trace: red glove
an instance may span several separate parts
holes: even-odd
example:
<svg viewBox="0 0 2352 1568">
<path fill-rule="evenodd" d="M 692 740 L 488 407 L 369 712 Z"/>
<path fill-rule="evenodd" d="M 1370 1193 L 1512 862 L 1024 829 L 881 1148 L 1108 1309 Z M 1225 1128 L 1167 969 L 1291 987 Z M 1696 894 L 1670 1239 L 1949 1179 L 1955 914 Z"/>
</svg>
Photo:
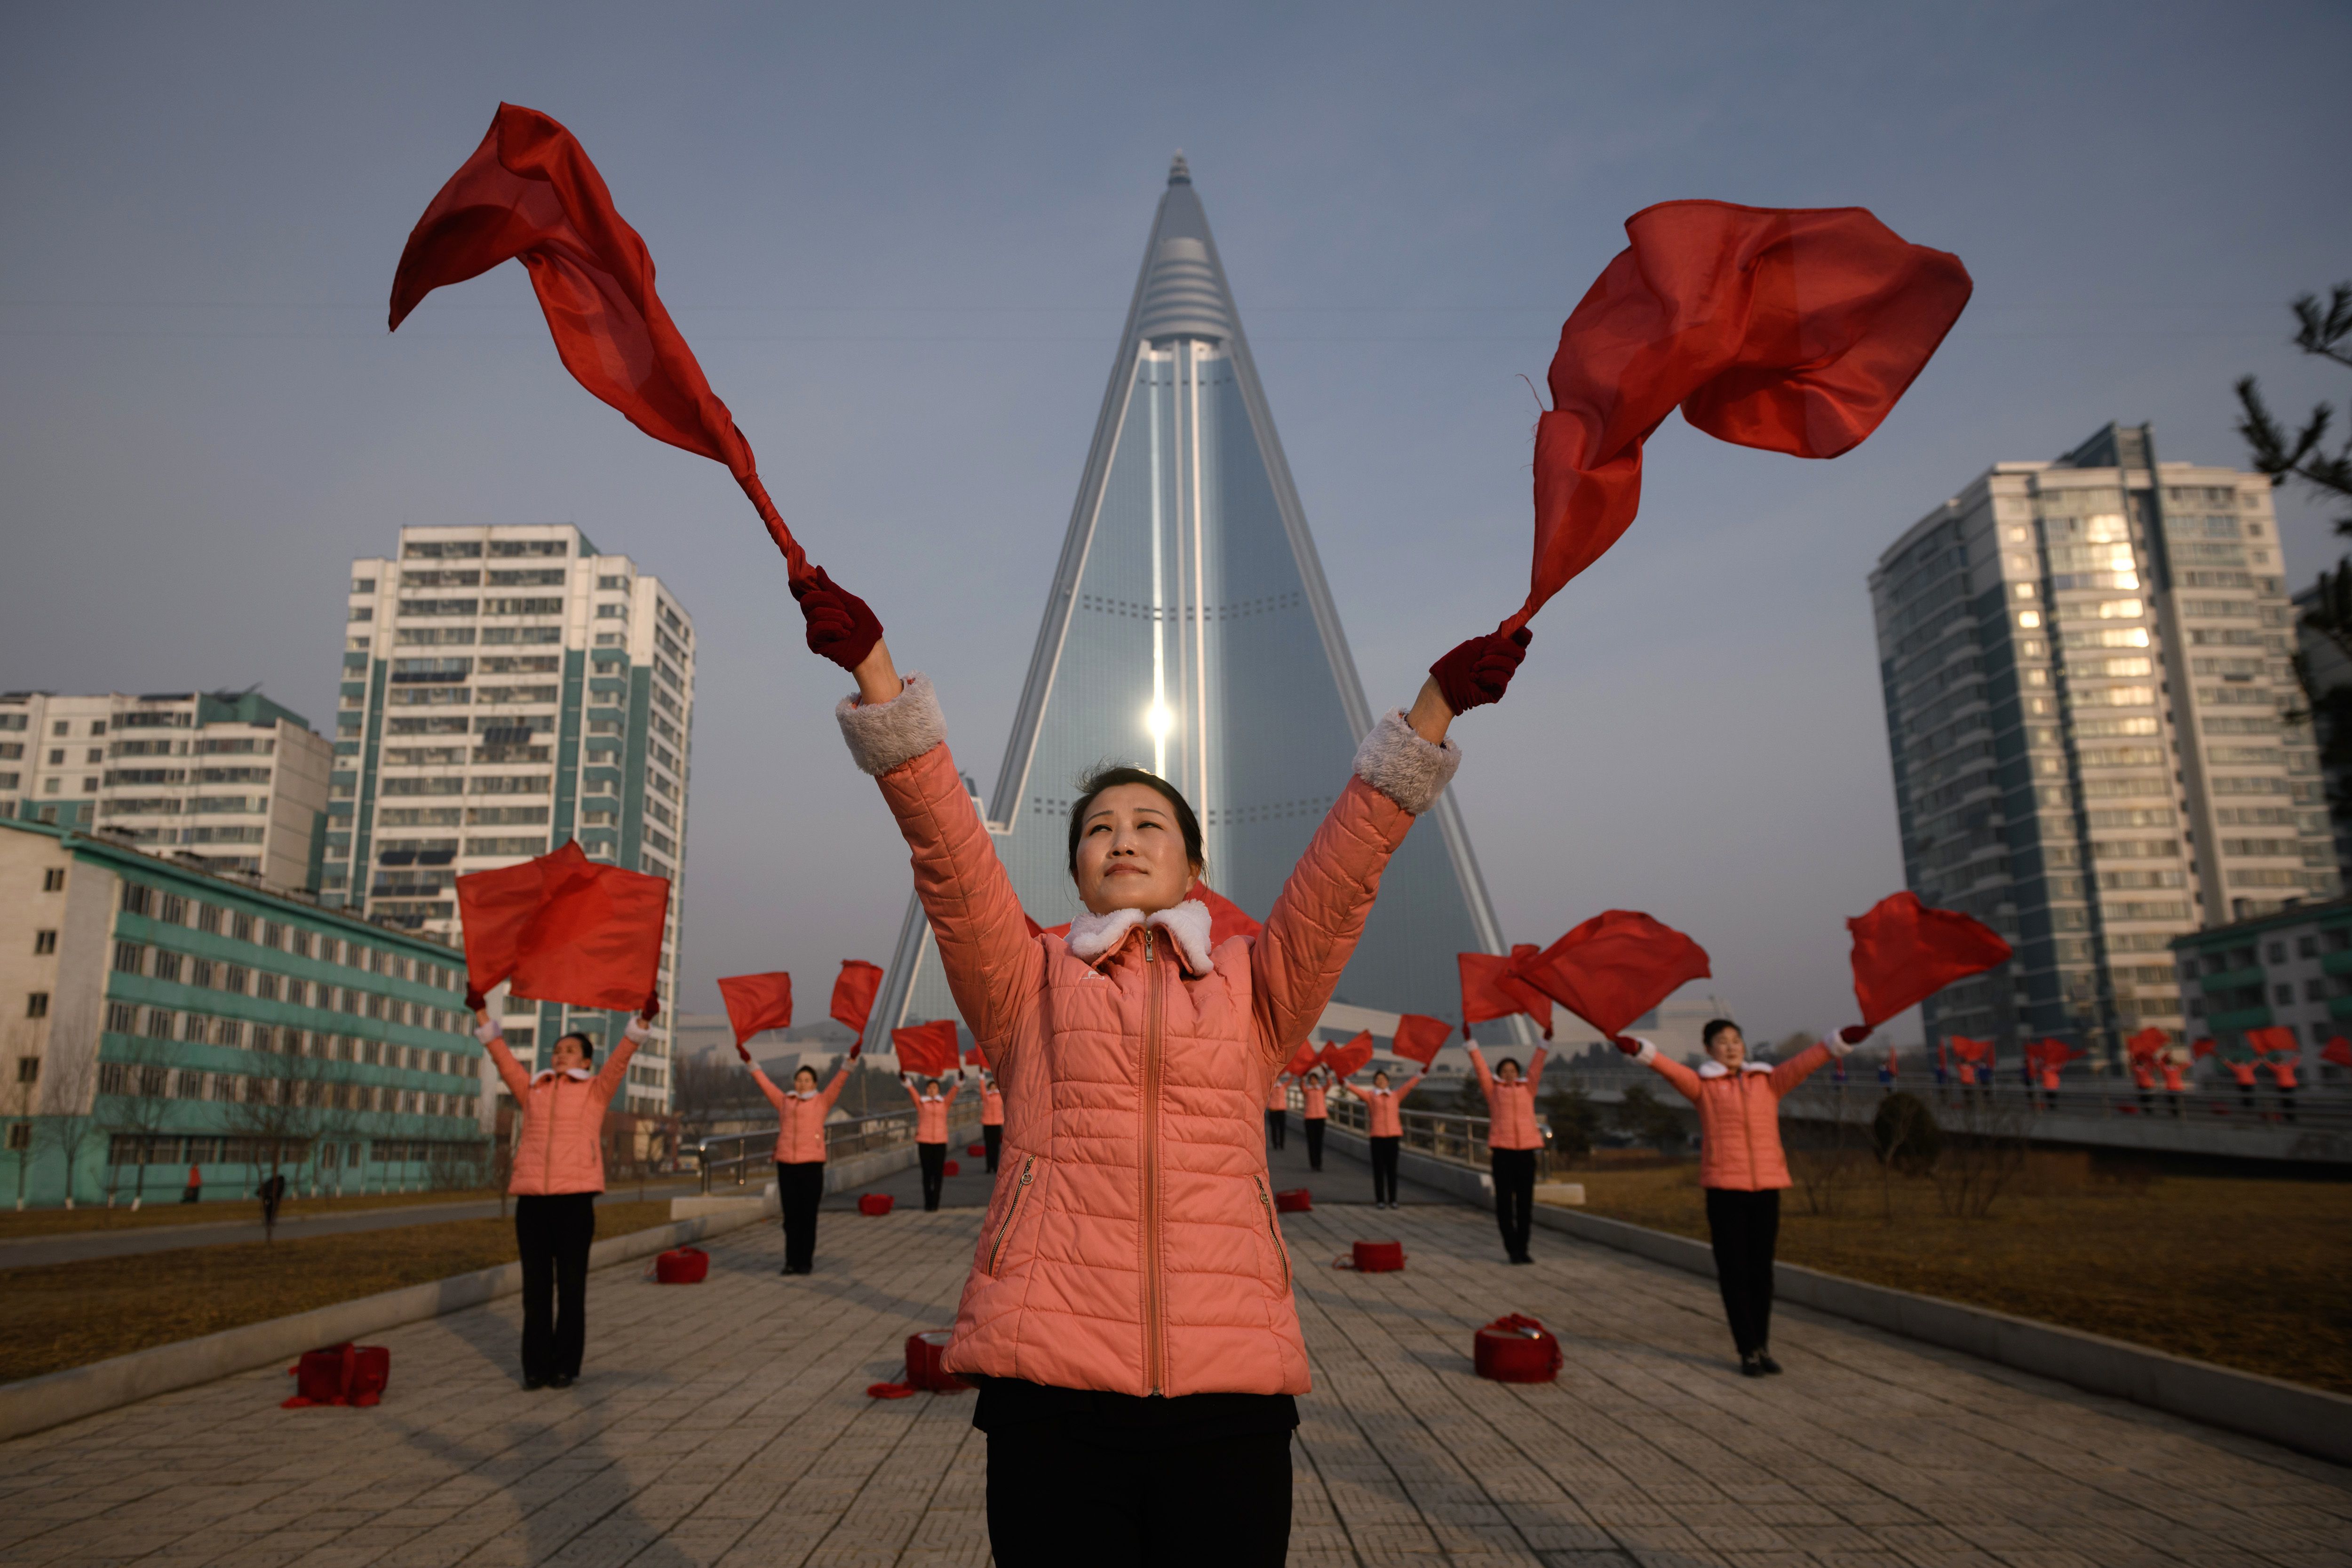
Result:
<svg viewBox="0 0 2352 1568">
<path fill-rule="evenodd" d="M 1524 626 L 1507 637 L 1499 634 L 1489 634 L 1465 640 L 1443 657 L 1429 668 L 1449 707 L 1457 717 L 1474 707 L 1496 702 L 1503 697 L 1531 641 L 1531 631 Z"/>
<path fill-rule="evenodd" d="M 739 1042 L 736 1047 L 739 1056 L 745 1064 L 751 1064 L 752 1059 L 746 1047 Z"/>
<path fill-rule="evenodd" d="M 848 1053 L 848 1059 L 856 1061 L 862 1052 L 862 1037 L 854 1042 Z"/>
<path fill-rule="evenodd" d="M 1872 1031 L 1870 1026 L 1859 1025 L 1843 1026 L 1839 1032 L 1841 1039 L 1849 1046 L 1857 1045 L 1868 1037 Z"/>
<path fill-rule="evenodd" d="M 469 987 L 465 994 L 464 1004 L 468 1011 L 480 1012 L 486 1010 L 487 999 L 481 993 Z"/>
<path fill-rule="evenodd" d="M 822 567 L 816 567 L 806 581 L 793 583 L 791 591 L 803 610 L 807 627 L 806 641 L 810 650 L 852 672 L 863 662 L 884 634 L 881 625 L 865 601 L 835 584 Z"/>
<path fill-rule="evenodd" d="M 1617 1037 L 1612 1038 L 1612 1043 L 1623 1054 L 1629 1057 L 1638 1056 L 1641 1048 L 1640 1042 L 1629 1037 Z"/>
<path fill-rule="evenodd" d="M 658 997 L 650 992 L 639 1014 L 640 1018 L 649 1023 L 659 1014 Z"/>
</svg>

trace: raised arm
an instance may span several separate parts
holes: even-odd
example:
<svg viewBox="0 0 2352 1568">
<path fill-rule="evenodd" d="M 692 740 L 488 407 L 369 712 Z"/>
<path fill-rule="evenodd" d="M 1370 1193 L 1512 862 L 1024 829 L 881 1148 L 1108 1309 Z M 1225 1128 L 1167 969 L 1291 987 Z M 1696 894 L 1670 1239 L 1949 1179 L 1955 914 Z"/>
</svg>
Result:
<svg viewBox="0 0 2352 1568">
<path fill-rule="evenodd" d="M 1358 1099 L 1368 1103 L 1371 1097 L 1366 1090 L 1359 1087 L 1351 1079 L 1338 1080 L 1335 1087 L 1353 1095 Z"/>
<path fill-rule="evenodd" d="M 849 1076 L 848 1059 L 846 1057 L 820 1093 L 819 1098 L 822 1110 L 827 1113 L 834 1108 L 843 1091 Z"/>
<path fill-rule="evenodd" d="M 1687 1100 L 1696 1104 L 1701 1096 L 1700 1081 L 1696 1072 L 1680 1063 L 1664 1057 L 1649 1040 L 1632 1037 L 1638 1049 L 1633 1053 L 1636 1060 L 1653 1068 Z"/>
<path fill-rule="evenodd" d="M 750 1064 L 750 1071 L 761 1093 L 781 1114 L 785 1100 L 785 1092 L 773 1083 L 757 1064 Z"/>
<path fill-rule="evenodd" d="M 1491 1112 L 1494 1109 L 1496 1099 L 1496 1081 L 1480 1048 L 1475 1042 L 1468 1047 L 1468 1055 L 1480 1087 Z"/>
<path fill-rule="evenodd" d="M 919 1108 L 922 1098 L 910 1075 L 903 1073 L 899 1076 L 902 1087 L 909 1094 L 910 1101 Z"/>
<path fill-rule="evenodd" d="M 629 1065 L 638 1048 L 649 1035 L 648 1019 L 640 1016 L 632 1018 L 625 1030 L 622 1041 L 595 1077 L 592 1088 L 606 1102 L 618 1092 L 625 1082 Z"/>
<path fill-rule="evenodd" d="M 1415 1075 L 1393 1091 L 1395 1096 L 1401 1106 L 1404 1099 L 1408 1097 L 1427 1074 L 1423 1072 Z"/>
<path fill-rule="evenodd" d="M 511 1099 L 520 1106 L 528 1104 L 530 1078 L 505 1043 L 499 1026 L 490 1022 L 485 1009 L 478 1008 L 475 1012 L 477 1025 L 476 1035 L 484 1046 Z"/>
<path fill-rule="evenodd" d="M 944 1103 L 950 1106 L 964 1085 L 965 1079 L 964 1072 L 960 1068 L 954 1081 L 946 1085 L 943 1096 Z"/>
<path fill-rule="evenodd" d="M 1835 1056 L 1842 1057 L 1851 1052 L 1853 1047 L 1845 1043 L 1838 1033 L 1833 1032 L 1813 1046 L 1788 1059 L 1776 1064 L 1769 1074 L 1770 1087 L 1776 1097 L 1785 1096 Z"/>
</svg>

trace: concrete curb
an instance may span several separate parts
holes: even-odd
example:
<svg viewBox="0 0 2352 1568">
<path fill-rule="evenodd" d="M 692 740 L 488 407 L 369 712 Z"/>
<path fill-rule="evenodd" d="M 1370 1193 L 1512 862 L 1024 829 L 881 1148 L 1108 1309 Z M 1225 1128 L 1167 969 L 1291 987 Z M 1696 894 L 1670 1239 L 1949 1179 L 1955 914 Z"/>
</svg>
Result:
<svg viewBox="0 0 2352 1568">
<path fill-rule="evenodd" d="M 0 1442 L 153 1396 L 298 1358 L 300 1352 L 482 1304 L 520 1291 L 521 1267 L 514 1263 L 385 1292 L 136 1352 L 0 1386 Z M 656 1226 L 597 1242 L 590 1251 L 591 1270 L 613 1267 L 756 1223 L 762 1215 L 754 1214 L 714 1215 Z"/>
<path fill-rule="evenodd" d="M 2102 1336 L 1829 1274 L 1785 1262 L 1775 1264 L 1776 1298 L 1990 1362 L 2258 1438 L 2339 1464 L 2352 1464 L 2352 1398 L 2177 1356 Z M 1712 1279 L 1716 1271 L 1707 1243 L 1552 1205 L 1536 1205 L 1532 1215 L 1536 1225 Z"/>
</svg>

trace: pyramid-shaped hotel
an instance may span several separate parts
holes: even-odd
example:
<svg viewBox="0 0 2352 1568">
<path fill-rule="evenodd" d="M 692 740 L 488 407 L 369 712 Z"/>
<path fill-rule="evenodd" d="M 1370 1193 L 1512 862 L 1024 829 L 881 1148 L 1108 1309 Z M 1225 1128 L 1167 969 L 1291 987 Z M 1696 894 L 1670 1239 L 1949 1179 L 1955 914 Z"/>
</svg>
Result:
<svg viewBox="0 0 2352 1568">
<path fill-rule="evenodd" d="M 1078 778 L 1105 758 L 1151 768 L 1183 790 L 1202 819 L 1210 884 L 1261 920 L 1348 775 L 1355 745 L 1372 721 L 1201 202 L 1180 153 L 1157 210 L 999 775 L 982 812 L 1024 904 L 1042 925 L 1064 922 L 1080 909 L 1066 868 L 1067 815 Z M 1390 1015 L 1408 1010 L 1459 1019 L 1456 952 L 1507 952 L 1457 807 L 1449 793 L 1410 837 L 1386 874 L 1381 896 L 1325 1021 L 1329 1033 L 1390 1032 Z M 890 1027 L 957 1015 L 919 907 L 911 897 L 867 1044 L 887 1051 Z"/>
</svg>

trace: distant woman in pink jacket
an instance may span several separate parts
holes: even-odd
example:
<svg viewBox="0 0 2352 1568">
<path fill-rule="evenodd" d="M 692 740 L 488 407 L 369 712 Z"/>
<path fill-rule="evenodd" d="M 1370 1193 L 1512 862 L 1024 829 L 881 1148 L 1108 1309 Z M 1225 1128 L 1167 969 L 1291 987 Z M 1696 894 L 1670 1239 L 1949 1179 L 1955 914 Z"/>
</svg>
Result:
<svg viewBox="0 0 2352 1568">
<path fill-rule="evenodd" d="M 774 1150 L 785 1258 L 780 1273 L 788 1276 L 811 1274 L 819 1210 L 824 1189 L 826 1150 L 824 1125 L 847 1080 L 849 1067 L 862 1050 L 862 1040 L 855 1042 L 829 1081 L 820 1090 L 816 1070 L 803 1064 L 796 1068 L 790 1091 L 779 1089 L 754 1062 L 741 1042 L 737 1045 L 739 1056 L 750 1068 L 759 1088 L 779 1117 L 779 1135 Z"/>
<path fill-rule="evenodd" d="M 1513 1264 L 1533 1263 L 1528 1250 L 1537 1157 L 1544 1143 L 1533 1100 L 1544 1070 L 1548 1050 L 1538 1047 L 1523 1077 L 1517 1060 L 1507 1057 L 1491 1070 L 1475 1043 L 1469 1046 L 1469 1056 L 1488 1106 L 1490 1164 L 1497 1219 L 1508 1259 Z"/>
<path fill-rule="evenodd" d="M 1386 1070 L 1375 1071 L 1370 1089 L 1361 1089 L 1350 1080 L 1341 1080 L 1339 1087 L 1366 1103 L 1368 1119 L 1368 1133 L 1376 1208 L 1400 1208 L 1397 1193 L 1399 1159 L 1402 1141 L 1401 1104 L 1426 1074 L 1416 1074 L 1400 1089 L 1391 1089 Z"/>
<path fill-rule="evenodd" d="M 1288 1444 L 1309 1372 L 1267 1176 L 1264 1119 L 1269 1086 L 1317 1024 L 1361 931 L 1384 868 L 1419 814 L 1435 805 L 1460 757 L 1444 738 L 1455 712 L 1500 696 L 1524 645 L 1498 637 L 1477 638 L 1442 659 L 1410 715 L 1392 711 L 1370 730 L 1324 822 L 1253 937 L 1213 941 L 1209 908 L 1190 898 L 1205 867 L 1198 816 L 1173 784 L 1137 768 L 1105 768 L 1079 784 L 1069 812 L 1067 868 L 1083 909 L 1064 934 L 1034 932 L 945 742 L 945 723 L 929 682 L 898 676 L 870 609 L 818 575 L 796 585 L 814 648 L 854 672 L 859 691 L 837 713 L 856 763 L 876 778 L 910 849 L 914 879 L 952 996 L 1005 1090 L 1004 1165 L 979 1236 L 944 1366 L 979 1383 L 975 1425 L 988 1435 L 989 1535 L 1000 1568 L 1045 1563 L 1214 1563 L 1221 1568 L 1272 1568 L 1286 1558 L 1292 1487 Z"/>
<path fill-rule="evenodd" d="M 1004 1116 L 1003 1097 L 991 1071 L 984 1071 L 982 1082 L 982 1104 L 981 1118 L 987 1172 L 993 1176 L 999 1169 Z"/>
<path fill-rule="evenodd" d="M 595 1228 L 594 1199 L 605 1189 L 602 1133 L 606 1107 L 626 1079 L 628 1064 L 645 1037 L 658 1005 L 649 996 L 640 1016 L 629 1022 L 621 1044 L 600 1072 L 593 1070 L 593 1041 L 584 1033 L 567 1034 L 552 1044 L 545 1068 L 531 1076 L 517 1061 L 484 1009 L 475 1010 L 478 1032 L 521 1118 L 509 1191 L 517 1196 L 515 1225 L 523 1273 L 521 1359 L 525 1388 L 567 1388 L 580 1375 L 584 1348 L 585 1277 Z"/>
<path fill-rule="evenodd" d="M 1328 1068 L 1311 1068 L 1301 1081 L 1303 1108 L 1302 1120 L 1310 1170 L 1318 1173 L 1322 1169 L 1323 1142 L 1328 1121 L 1328 1084 L 1330 1075 Z"/>
<path fill-rule="evenodd" d="M 1707 1022 L 1701 1039 L 1709 1059 L 1696 1071 L 1659 1054 L 1654 1043 L 1636 1037 L 1618 1039 L 1616 1046 L 1664 1077 L 1698 1111 L 1702 1138 L 1700 1173 L 1720 1290 L 1745 1376 L 1778 1374 L 1782 1369 L 1768 1350 L 1780 1193 L 1791 1184 L 1778 1127 L 1780 1101 L 1819 1068 L 1849 1054 L 1866 1031 L 1858 1027 L 1836 1034 L 1777 1065 L 1748 1061 L 1741 1030 L 1728 1018 Z"/>
<path fill-rule="evenodd" d="M 964 1080 L 964 1070 L 959 1067 L 955 1080 L 942 1091 L 940 1079 L 925 1079 L 919 1089 L 912 1075 L 901 1074 L 901 1081 L 916 1108 L 918 1116 L 916 1140 L 920 1168 L 924 1212 L 936 1212 L 940 1205 L 948 1138 L 949 1110 Z"/>
</svg>

